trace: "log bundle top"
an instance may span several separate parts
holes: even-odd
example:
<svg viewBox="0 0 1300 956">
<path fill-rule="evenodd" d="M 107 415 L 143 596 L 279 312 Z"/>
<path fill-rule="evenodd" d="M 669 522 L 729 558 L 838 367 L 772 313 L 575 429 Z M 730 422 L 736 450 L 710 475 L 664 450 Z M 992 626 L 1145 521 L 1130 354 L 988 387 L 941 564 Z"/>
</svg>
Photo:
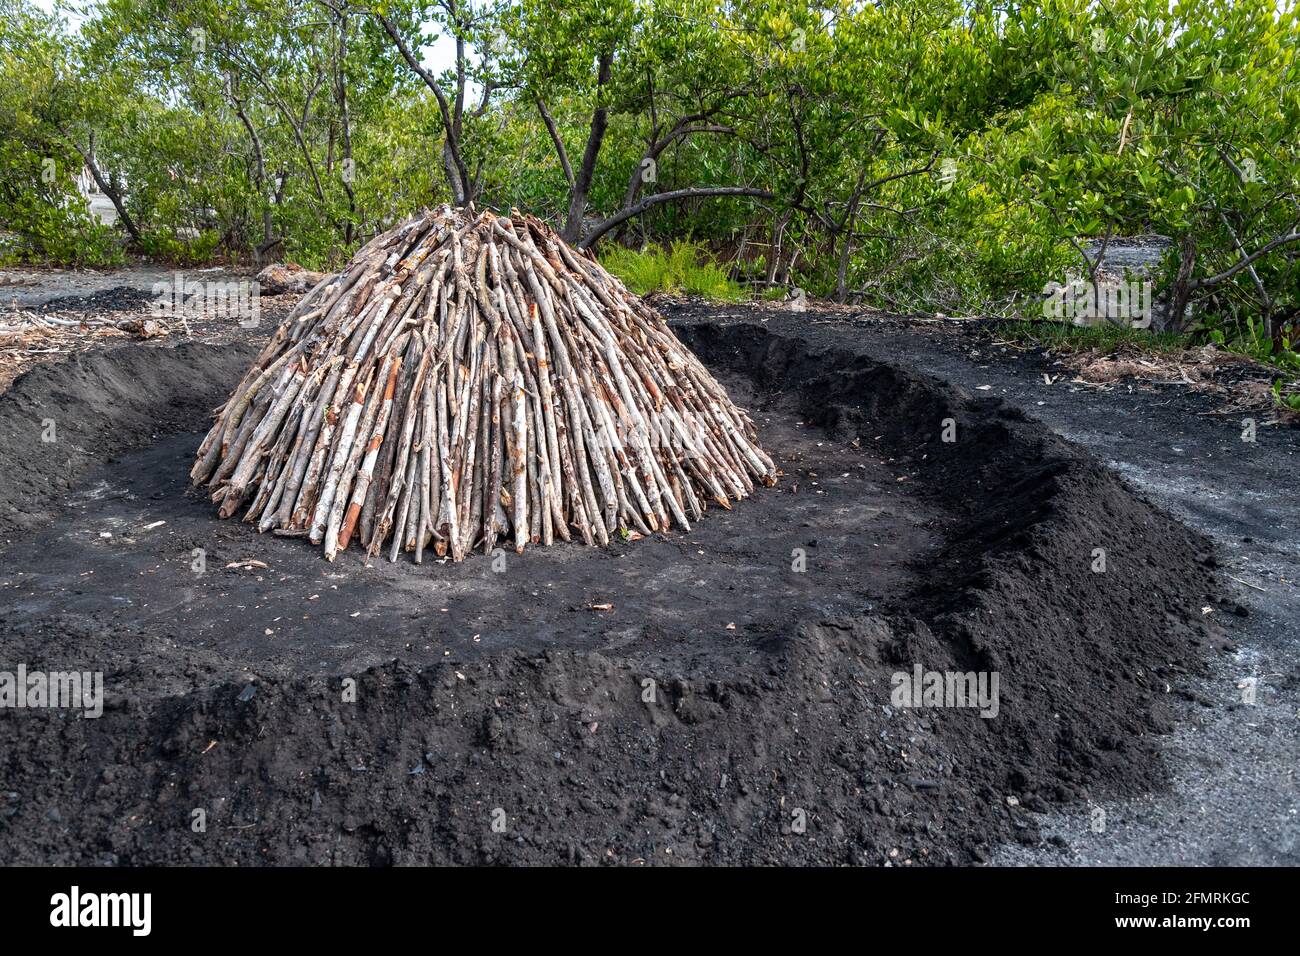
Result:
<svg viewBox="0 0 1300 956">
<path fill-rule="evenodd" d="M 342 272 L 319 282 L 284 320 L 225 405 L 199 449 L 191 478 L 209 489 L 222 517 L 241 516 L 262 531 L 305 536 L 331 559 L 354 543 L 371 555 L 411 552 L 418 563 L 428 551 L 460 560 L 473 550 L 570 540 L 574 531 L 587 543 L 605 545 L 613 534 L 688 529 L 711 501 L 725 508 L 776 477 L 773 462 L 759 445 L 752 422 L 658 316 L 588 255 L 569 248 L 547 225 L 534 217 L 443 207 L 420 215 L 368 243 Z"/>
</svg>

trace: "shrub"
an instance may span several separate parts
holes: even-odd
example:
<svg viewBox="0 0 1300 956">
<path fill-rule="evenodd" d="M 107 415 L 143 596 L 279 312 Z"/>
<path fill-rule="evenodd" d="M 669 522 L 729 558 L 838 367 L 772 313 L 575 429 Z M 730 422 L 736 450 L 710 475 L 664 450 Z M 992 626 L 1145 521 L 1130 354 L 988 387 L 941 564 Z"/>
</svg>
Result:
<svg viewBox="0 0 1300 956">
<path fill-rule="evenodd" d="M 680 239 L 666 249 L 658 244 L 650 244 L 640 251 L 611 246 L 601 257 L 604 267 L 617 276 L 636 294 L 645 295 L 655 292 L 669 292 L 696 295 L 711 301 L 736 302 L 747 298 L 745 291 L 731 277 L 727 269 L 715 260 L 703 245 Z"/>
</svg>

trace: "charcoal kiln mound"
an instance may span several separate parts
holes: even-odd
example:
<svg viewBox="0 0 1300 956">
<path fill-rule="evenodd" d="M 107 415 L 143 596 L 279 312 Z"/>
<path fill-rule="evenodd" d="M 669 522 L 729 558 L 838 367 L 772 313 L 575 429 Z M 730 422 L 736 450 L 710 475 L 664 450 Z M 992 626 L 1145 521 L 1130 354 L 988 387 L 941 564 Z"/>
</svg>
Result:
<svg viewBox="0 0 1300 956">
<path fill-rule="evenodd" d="M 690 529 L 710 502 L 725 508 L 776 477 L 773 463 L 759 445 L 753 424 L 661 319 L 588 255 L 569 248 L 546 224 L 532 217 L 443 207 L 416 217 L 368 243 L 339 275 L 322 279 L 286 318 L 227 402 L 198 451 L 191 477 L 209 488 L 223 518 L 239 514 L 259 530 L 308 537 L 331 561 L 355 539 L 368 554 L 412 552 L 418 564 L 428 549 L 459 562 L 476 547 L 489 554 L 504 539 L 521 554 L 528 543 L 551 544 L 575 531 L 588 544 L 608 545 L 612 535 Z"/>
</svg>

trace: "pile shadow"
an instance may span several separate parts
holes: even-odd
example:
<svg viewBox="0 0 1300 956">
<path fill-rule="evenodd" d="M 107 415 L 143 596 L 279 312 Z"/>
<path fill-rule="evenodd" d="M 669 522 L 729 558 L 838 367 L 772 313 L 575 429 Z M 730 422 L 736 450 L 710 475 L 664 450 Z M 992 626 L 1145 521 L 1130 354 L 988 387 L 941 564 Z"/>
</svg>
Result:
<svg viewBox="0 0 1300 956">
<path fill-rule="evenodd" d="M 837 441 L 861 444 L 891 458 L 907 490 L 937 506 L 942 544 L 916 571 L 917 587 L 860 616 L 810 617 L 799 628 L 734 655 L 676 653 L 671 642 L 650 650 L 508 652 L 420 669 L 398 661 L 366 670 L 348 694 L 340 676 L 209 680 L 186 693 L 111 695 L 100 720 L 63 712 L 0 712 L 0 856 L 12 863 L 172 864 L 671 863 L 918 865 L 979 862 L 999 841 L 1039 841 L 1034 813 L 1051 805 L 1141 792 L 1164 784 L 1157 737 L 1171 728 L 1177 694 L 1222 641 L 1200 611 L 1217 593 L 1211 544 L 1158 509 L 1083 451 L 996 399 L 978 399 L 908 368 L 754 325 L 690 322 L 674 329 L 712 368 L 749 375 L 758 389 Z M 189 346 L 138 359 L 139 349 L 100 354 L 31 373 L 0 399 L 0 437 L 23 441 L 22 465 L 7 455 L 0 481 L 0 531 L 10 537 L 40 521 L 101 457 L 195 425 L 225 394 L 249 359 L 245 351 Z M 973 708 L 898 708 L 891 699 L 895 674 L 923 670 L 998 674 L 998 715 L 984 719 Z M 63 448 L 31 440 L 32 422 L 60 401 L 55 417 L 84 432 Z"/>
</svg>

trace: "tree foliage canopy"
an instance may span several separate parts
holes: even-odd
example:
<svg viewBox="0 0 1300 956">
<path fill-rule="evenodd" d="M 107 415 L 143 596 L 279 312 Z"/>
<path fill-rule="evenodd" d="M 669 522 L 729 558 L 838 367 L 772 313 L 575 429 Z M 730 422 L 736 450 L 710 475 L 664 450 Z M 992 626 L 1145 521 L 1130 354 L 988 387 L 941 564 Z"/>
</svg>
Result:
<svg viewBox="0 0 1300 956">
<path fill-rule="evenodd" d="M 1279 333 L 1300 314 L 1297 6 L 1272 0 L 1034 0 L 1030 2 L 776 0 L 92 0 L 78 19 L 43 12 L 26 0 L 0 0 L 0 237 L 5 255 L 57 261 L 108 262 L 127 248 L 179 260 L 293 258 L 318 267 L 342 262 L 366 239 L 425 206 L 445 201 L 520 208 L 544 216 L 576 244 L 707 242 L 745 283 L 780 285 L 888 307 L 1012 311 L 1036 300 L 1045 282 L 1094 268 L 1093 244 L 1153 232 L 1171 239 L 1160 283 L 1178 321 L 1194 312 L 1242 321 L 1261 318 Z M 73 182 L 85 169 L 119 211 L 115 230 L 90 218 Z"/>
</svg>

